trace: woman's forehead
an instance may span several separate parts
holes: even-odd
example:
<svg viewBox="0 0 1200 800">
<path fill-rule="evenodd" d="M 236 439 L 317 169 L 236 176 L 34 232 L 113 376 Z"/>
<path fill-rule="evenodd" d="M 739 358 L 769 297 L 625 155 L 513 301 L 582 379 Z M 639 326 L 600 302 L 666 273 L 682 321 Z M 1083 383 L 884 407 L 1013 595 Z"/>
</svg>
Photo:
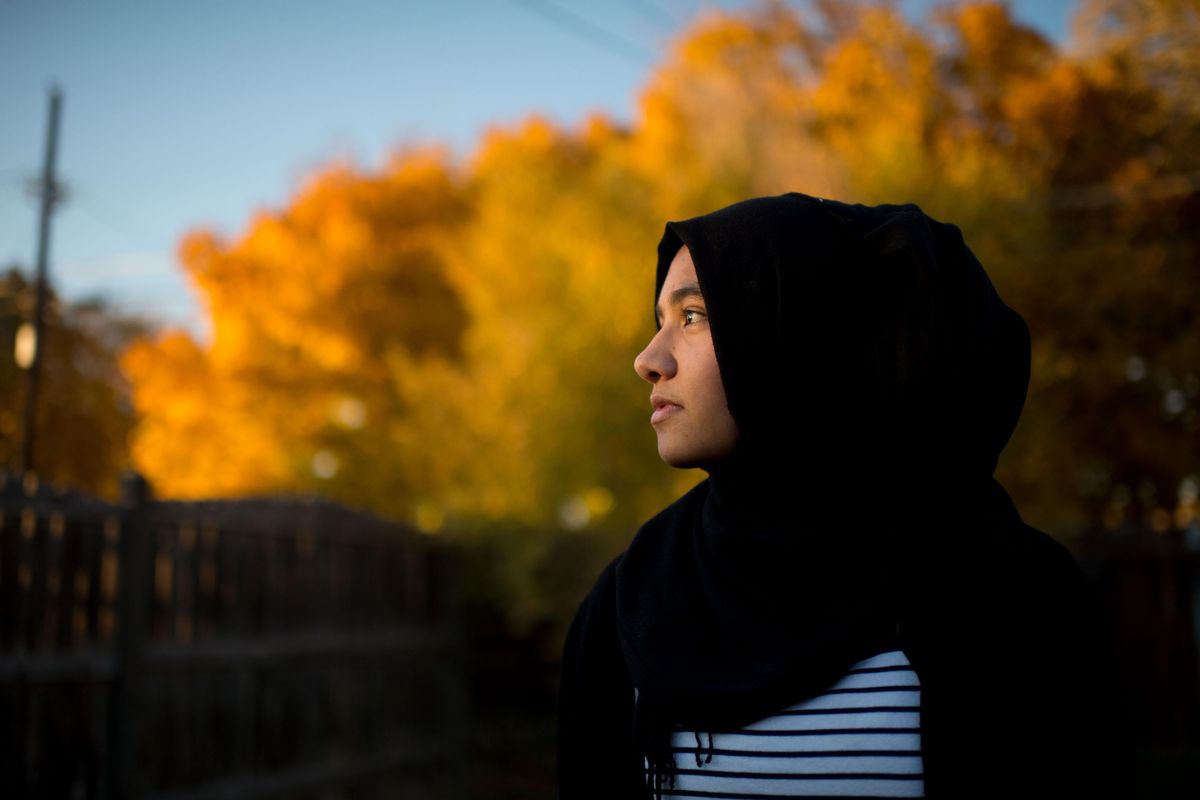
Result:
<svg viewBox="0 0 1200 800">
<path fill-rule="evenodd" d="M 687 245 L 683 243 L 680 247 L 669 266 L 668 275 L 672 274 L 690 276 L 695 276 L 695 264 Z"/>
</svg>

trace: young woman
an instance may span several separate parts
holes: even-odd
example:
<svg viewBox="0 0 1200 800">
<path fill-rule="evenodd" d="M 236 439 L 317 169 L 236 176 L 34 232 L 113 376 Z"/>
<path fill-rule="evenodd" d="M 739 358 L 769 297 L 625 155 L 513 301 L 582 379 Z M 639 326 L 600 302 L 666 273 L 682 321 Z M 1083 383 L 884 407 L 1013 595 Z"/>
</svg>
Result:
<svg viewBox="0 0 1200 800">
<path fill-rule="evenodd" d="M 628 798 L 1129 796 L 1128 750 L 1108 643 L 1080 568 L 1063 545 L 1024 523 L 993 471 L 1022 411 L 1029 380 L 1030 340 L 1024 320 L 1003 302 L 955 226 L 935 221 L 914 205 L 851 205 L 795 193 L 750 199 L 693 219 L 668 223 L 658 248 L 654 336 L 633 366 L 651 386 L 652 424 L 662 460 L 675 467 L 704 469 L 706 478 L 643 525 L 625 550 L 605 568 L 578 610 L 564 646 L 558 727 L 558 767 L 561 798 Z"/>
</svg>

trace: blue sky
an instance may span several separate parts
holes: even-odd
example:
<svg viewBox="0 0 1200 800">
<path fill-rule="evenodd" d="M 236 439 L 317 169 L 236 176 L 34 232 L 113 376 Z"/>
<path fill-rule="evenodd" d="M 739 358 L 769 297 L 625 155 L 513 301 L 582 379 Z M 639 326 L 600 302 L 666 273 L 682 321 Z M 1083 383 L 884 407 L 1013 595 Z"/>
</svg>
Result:
<svg viewBox="0 0 1200 800">
<path fill-rule="evenodd" d="M 378 166 L 397 144 L 443 142 L 461 157 L 471 152 L 486 125 L 512 125 L 535 111 L 571 126 L 596 109 L 625 122 L 632 119 L 637 94 L 667 43 L 689 19 L 707 6 L 746 6 L 741 0 L 434 0 L 411 2 L 374 0 L 265 2 L 261 0 L 137 3 L 121 0 L 60 2 L 0 4 L 0 257 L 0 267 L 35 262 L 37 207 L 24 186 L 41 165 L 49 84 L 57 80 L 64 90 L 59 171 L 70 197 L 54 218 L 50 276 L 61 293 L 74 300 L 98 292 L 119 306 L 208 337 L 202 309 L 175 260 L 175 246 L 184 232 L 201 225 L 235 237 L 258 209 L 282 207 L 311 171 L 335 158 L 350 158 L 364 167 Z M 1021 0 L 1009 3 L 1016 16 L 1057 40 L 1065 39 L 1072 3 L 1065 0 Z M 918 16 L 934 2 L 906 0 L 900 6 Z"/>
</svg>

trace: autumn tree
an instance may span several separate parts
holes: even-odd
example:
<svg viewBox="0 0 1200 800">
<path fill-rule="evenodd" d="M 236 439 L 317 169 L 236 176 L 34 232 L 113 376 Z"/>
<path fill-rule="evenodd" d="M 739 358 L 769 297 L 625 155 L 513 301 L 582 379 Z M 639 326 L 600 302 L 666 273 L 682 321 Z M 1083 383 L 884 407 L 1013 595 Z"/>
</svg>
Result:
<svg viewBox="0 0 1200 800">
<path fill-rule="evenodd" d="M 1197 63 L 1183 42 L 1197 40 L 1195 2 L 1098 0 L 1086 4 L 1070 46 L 1055 45 L 996 2 L 954 3 L 912 22 L 891 3 L 813 2 L 799 9 L 775 0 L 736 12 L 707 11 L 678 36 L 647 80 L 629 126 L 595 113 L 576 126 L 560 127 L 535 114 L 517 124 L 493 126 L 461 167 L 425 151 L 404 152 L 375 172 L 335 166 L 317 176 L 282 210 L 258 215 L 235 241 L 197 230 L 181 243 L 180 259 L 209 310 L 215 338 L 208 344 L 172 332 L 134 347 L 125 358 L 142 421 L 133 456 L 165 494 L 184 496 L 287 490 L 316 491 L 440 529 L 489 531 L 515 618 L 531 621 L 554 610 L 552 582 L 595 573 L 595 561 L 623 547 L 638 523 L 704 475 L 661 465 L 648 421 L 648 388 L 632 371 L 633 358 L 653 334 L 654 249 L 666 220 L 683 219 L 747 197 L 796 190 L 857 202 L 916 202 L 934 217 L 959 224 L 1004 298 L 1028 320 L 1033 336 L 1033 378 L 1024 416 L 998 468 L 1029 521 L 1063 538 L 1090 524 L 1185 522 L 1195 510 L 1198 334 L 1185 321 L 1196 300 Z M 552 536 L 561 530 L 592 530 L 592 536 Z"/>
<path fill-rule="evenodd" d="M 1127 520 L 1161 530 L 1195 520 L 1200 444 L 1200 337 L 1191 321 L 1200 291 L 1200 275 L 1195 268 L 1200 249 L 1200 158 L 1194 144 L 1200 129 L 1200 62 L 1194 44 L 1200 40 L 1200 5 L 1192 0 L 1088 0 L 1077 15 L 1065 89 L 1056 95 L 1060 148 L 1041 206 L 1051 238 L 1036 272 L 1039 282 L 1029 300 L 1041 325 L 1043 436 L 1059 446 L 1042 445 L 1044 457 L 1036 474 L 1060 501 L 1074 506 L 1078 520 L 1112 526 Z"/>
<path fill-rule="evenodd" d="M 910 22 L 890 3 L 814 3 L 801 10 L 766 1 L 748 13 L 713 12 L 685 32 L 644 93 L 634 148 L 647 175 L 661 175 L 658 192 L 668 217 L 698 213 L 745 196 L 799 190 L 861 202 L 918 202 L 930 215 L 959 224 L 1004 297 L 1026 317 L 1034 336 L 1033 376 L 1025 414 L 999 469 L 1033 521 L 1065 538 L 1089 524 L 1114 524 L 1126 516 L 1158 525 L 1189 519 L 1194 510 L 1197 374 L 1196 337 L 1183 322 L 1197 294 L 1194 265 L 1195 197 L 1196 58 L 1188 42 L 1198 41 L 1196 3 L 1112 1 L 1086 4 L 1076 41 L 1061 49 L 1012 17 L 1006 3 L 959 3 L 937 8 L 925 22 Z"/>
<path fill-rule="evenodd" d="M 96 297 L 68 303 L 48 286 L 39 395 L 35 421 L 34 471 L 39 479 L 113 499 L 118 495 L 120 475 L 129 465 L 127 439 L 136 422 L 128 384 L 118 365 L 119 354 L 132 340 L 148 331 L 151 325 L 137 316 L 121 313 Z M 26 396 L 26 375 L 13 358 L 16 334 L 22 324 L 31 320 L 36 288 L 15 265 L 0 276 L 0 465 L 14 470 L 20 467 Z"/>
<path fill-rule="evenodd" d="M 407 402 L 393 390 L 392 372 L 397 353 L 458 355 L 466 320 L 462 306 L 444 279 L 437 255 L 441 240 L 453 235 L 463 216 L 462 199 L 442 153 L 420 151 L 402 155 L 380 175 L 366 176 L 339 164 L 315 176 L 285 211 L 258 214 L 242 237 L 231 243 L 206 230 L 193 231 L 180 243 L 179 258 L 207 308 L 213 332 L 212 343 L 198 343 L 182 332 L 169 332 L 131 347 L 123 362 L 134 384 L 136 405 L 143 420 L 134 443 L 133 457 L 162 494 L 177 497 L 318 490 L 343 501 L 398 515 L 408 511 L 409 493 L 395 465 L 410 456 L 396 453 L 389 444 L 390 430 Z"/>
</svg>

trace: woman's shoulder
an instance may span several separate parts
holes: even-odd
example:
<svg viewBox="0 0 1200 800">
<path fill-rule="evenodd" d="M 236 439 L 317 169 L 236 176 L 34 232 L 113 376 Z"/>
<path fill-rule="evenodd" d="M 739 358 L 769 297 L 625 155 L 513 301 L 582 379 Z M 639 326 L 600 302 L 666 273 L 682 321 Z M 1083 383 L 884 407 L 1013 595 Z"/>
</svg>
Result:
<svg viewBox="0 0 1200 800">
<path fill-rule="evenodd" d="M 1008 594 L 1004 587 L 1017 589 L 1025 596 L 1041 595 L 1047 599 L 1055 594 L 1061 597 L 1087 594 L 1089 582 L 1082 567 L 1068 547 L 1060 540 L 1030 524 L 1023 518 L 1007 493 L 998 483 L 993 482 L 995 508 L 988 522 L 975 530 L 962 542 L 973 565 L 965 571 L 990 586 L 989 578 L 998 580 L 1003 594 Z"/>
<path fill-rule="evenodd" d="M 602 600 L 607 594 L 615 589 L 616 571 L 626 555 L 626 551 L 622 551 L 612 558 L 599 574 L 584 601 L 596 602 Z"/>
<path fill-rule="evenodd" d="M 624 553 L 614 557 L 601 571 L 593 586 L 581 602 L 569 628 L 563 647 L 560 700 L 560 721 L 567 729 L 573 725 L 572 720 L 587 720 L 594 724 L 601 720 L 611 721 L 611 715 L 620 713 L 623 704 L 631 697 L 632 681 L 628 674 L 617 631 L 615 607 L 615 573 Z"/>
<path fill-rule="evenodd" d="M 1090 578 L 1067 545 L 1040 529 L 1021 521 L 1004 529 L 984 550 L 971 553 L 973 566 L 966 567 L 960 577 L 964 591 L 976 600 L 953 613 L 967 616 L 990 650 L 999 647 L 1010 655 L 996 657 L 1000 661 L 1025 658 L 1021 654 L 1035 654 L 1028 663 L 1037 664 L 1042 675 L 1058 670 L 1065 676 L 1088 661 L 1109 658 L 1111 645 L 1100 597 Z"/>
<path fill-rule="evenodd" d="M 1024 582 L 1028 591 L 1035 591 L 1066 597 L 1077 597 L 1091 593 L 1090 583 L 1082 566 L 1068 547 L 1056 538 L 1022 521 L 1010 529 L 1006 537 L 1008 578 Z"/>
<path fill-rule="evenodd" d="M 600 572 L 589 590 L 578 605 L 568 633 L 567 647 L 582 646 L 584 640 L 594 637 L 601 630 L 612 626 L 615 615 L 615 599 L 616 571 L 625 554 L 624 550 L 610 560 Z"/>
</svg>

